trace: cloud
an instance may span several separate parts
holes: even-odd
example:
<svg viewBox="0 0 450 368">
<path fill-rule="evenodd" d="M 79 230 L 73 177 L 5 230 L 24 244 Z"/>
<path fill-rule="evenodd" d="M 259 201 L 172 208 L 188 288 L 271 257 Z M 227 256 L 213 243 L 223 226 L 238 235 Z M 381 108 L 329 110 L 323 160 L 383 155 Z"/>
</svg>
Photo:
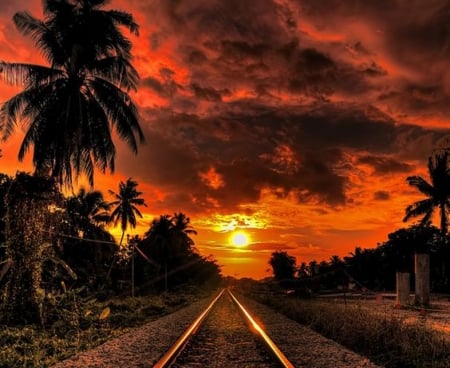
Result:
<svg viewBox="0 0 450 368">
<path fill-rule="evenodd" d="M 169 0 L 160 2 L 140 0 L 113 0 L 110 7 L 130 11 L 141 25 L 141 36 L 133 41 L 134 62 L 142 78 L 138 93 L 131 95 L 138 105 L 146 141 L 136 158 L 117 140 L 116 176 L 132 177 L 149 191 L 147 202 L 153 213 L 186 212 L 206 229 L 235 220 L 241 227 L 286 230 L 301 234 L 302 245 L 294 251 L 305 257 L 321 255 L 393 225 L 395 215 L 401 220 L 404 205 L 411 202 L 404 178 L 411 173 L 424 171 L 427 158 L 435 149 L 448 146 L 450 135 L 450 86 L 448 13 L 450 6 L 447 1 L 303 0 Z M 27 9 L 39 16 L 42 2 L 21 0 L 0 8 L 0 58 L 5 60 L 42 62 L 31 42 L 17 31 L 10 19 L 16 10 Z M 261 241 L 269 249 L 277 249 L 284 243 L 275 237 L 274 243 Z M 16 90 L 2 88 L 1 95 L 4 100 Z M 249 223 L 248 218 L 258 218 L 258 225 Z M 246 221 L 236 221 L 244 212 Z M 5 146 L 5 155 L 13 150 Z"/>
<path fill-rule="evenodd" d="M 404 163 L 389 157 L 377 156 L 373 156 L 365 155 L 357 159 L 357 163 L 363 164 L 367 164 L 373 168 L 375 174 L 381 175 L 399 173 L 406 173 L 411 172 L 415 167 L 407 163 Z"/>
<path fill-rule="evenodd" d="M 378 201 L 386 201 L 390 199 L 390 194 L 388 192 L 384 191 L 376 191 L 374 194 L 374 199 Z"/>
</svg>

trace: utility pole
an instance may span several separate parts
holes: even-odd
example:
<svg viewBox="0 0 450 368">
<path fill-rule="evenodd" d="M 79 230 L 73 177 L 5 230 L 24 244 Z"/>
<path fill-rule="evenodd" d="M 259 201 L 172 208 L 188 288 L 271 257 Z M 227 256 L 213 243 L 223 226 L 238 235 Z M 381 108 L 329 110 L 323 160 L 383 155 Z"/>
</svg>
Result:
<svg viewBox="0 0 450 368">
<path fill-rule="evenodd" d="M 135 249 L 135 245 L 133 240 L 132 242 L 132 253 L 131 276 L 132 292 L 132 296 L 134 299 L 135 293 L 135 287 L 134 289 L 135 283 L 134 277 L 135 271 L 134 273 L 135 263 L 134 259 Z"/>
</svg>

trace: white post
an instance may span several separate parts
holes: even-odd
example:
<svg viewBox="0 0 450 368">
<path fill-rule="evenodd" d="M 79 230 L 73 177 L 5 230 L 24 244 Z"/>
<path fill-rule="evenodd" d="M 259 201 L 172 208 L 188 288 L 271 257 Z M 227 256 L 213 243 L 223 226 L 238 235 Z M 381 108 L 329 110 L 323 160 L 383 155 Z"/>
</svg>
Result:
<svg viewBox="0 0 450 368">
<path fill-rule="evenodd" d="M 410 273 L 408 272 L 401 272 L 397 271 L 396 276 L 396 287 L 397 291 L 396 296 L 396 304 L 401 305 L 405 305 L 409 304 L 410 284 Z"/>
</svg>

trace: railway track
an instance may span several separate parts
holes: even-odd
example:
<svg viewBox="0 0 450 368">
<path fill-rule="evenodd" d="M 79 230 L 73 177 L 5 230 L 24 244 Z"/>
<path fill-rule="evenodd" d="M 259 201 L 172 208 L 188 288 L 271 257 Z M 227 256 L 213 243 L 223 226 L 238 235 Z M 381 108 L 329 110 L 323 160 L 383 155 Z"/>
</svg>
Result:
<svg viewBox="0 0 450 368">
<path fill-rule="evenodd" d="M 294 366 L 285 356 L 257 322 L 253 318 L 249 312 L 229 289 L 223 289 L 177 340 L 174 344 L 153 367 L 155 368 L 178 367 L 192 368 L 197 367 L 220 367 L 273 368 L 278 367 L 293 368 Z"/>
</svg>

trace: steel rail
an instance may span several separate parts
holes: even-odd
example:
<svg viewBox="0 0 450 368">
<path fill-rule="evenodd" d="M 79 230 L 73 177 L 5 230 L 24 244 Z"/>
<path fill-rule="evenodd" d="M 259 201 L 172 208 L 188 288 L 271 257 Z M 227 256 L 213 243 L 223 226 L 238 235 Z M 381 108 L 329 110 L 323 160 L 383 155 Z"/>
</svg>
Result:
<svg viewBox="0 0 450 368">
<path fill-rule="evenodd" d="M 260 339 L 267 349 L 281 366 L 285 368 L 295 368 L 294 366 L 281 351 L 265 332 L 261 326 L 256 322 L 250 314 L 229 289 L 222 289 L 220 292 L 212 301 L 208 306 L 184 332 L 172 346 L 152 368 L 167 368 L 171 366 L 186 346 L 189 340 L 196 332 L 215 304 L 222 296 L 226 290 L 232 299 L 234 303 L 238 308 L 241 315 L 246 323 L 250 328 Z"/>
<path fill-rule="evenodd" d="M 179 354 L 184 348 L 193 334 L 195 333 L 203 321 L 207 316 L 215 304 L 220 298 L 226 289 L 222 289 L 219 293 L 208 306 L 196 319 L 185 331 L 172 346 L 152 368 L 165 368 L 170 366 L 178 356 Z"/>
<path fill-rule="evenodd" d="M 287 368 L 296 368 L 287 358 L 265 332 L 261 326 L 254 320 L 250 314 L 245 308 L 237 299 L 229 289 L 226 289 L 234 302 L 239 308 L 246 321 L 260 338 L 264 344 L 267 348 L 272 354 L 281 366 Z"/>
</svg>

